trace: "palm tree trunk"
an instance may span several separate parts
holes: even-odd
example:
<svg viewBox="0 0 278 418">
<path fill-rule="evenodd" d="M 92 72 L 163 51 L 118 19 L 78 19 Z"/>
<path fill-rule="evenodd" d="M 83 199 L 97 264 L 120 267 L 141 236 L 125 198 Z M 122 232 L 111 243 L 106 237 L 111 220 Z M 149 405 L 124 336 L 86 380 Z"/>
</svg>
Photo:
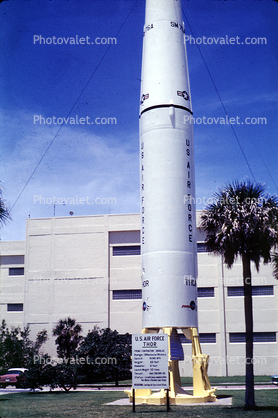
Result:
<svg viewBox="0 0 278 418">
<path fill-rule="evenodd" d="M 254 377 L 253 364 L 253 322 L 252 299 L 251 269 L 251 265 L 250 258 L 244 253 L 242 258 L 243 268 L 244 290 L 244 298 L 245 320 L 246 342 L 246 376 L 245 407 L 247 409 L 255 409 Z"/>
</svg>

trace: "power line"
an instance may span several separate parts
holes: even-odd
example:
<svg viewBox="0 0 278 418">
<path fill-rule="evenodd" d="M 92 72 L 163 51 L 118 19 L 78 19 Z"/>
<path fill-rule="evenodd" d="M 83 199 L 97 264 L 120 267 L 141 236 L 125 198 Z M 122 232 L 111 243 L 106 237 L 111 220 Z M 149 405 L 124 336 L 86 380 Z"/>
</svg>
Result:
<svg viewBox="0 0 278 418">
<path fill-rule="evenodd" d="M 104 53 L 85 85 L 81 90 L 81 91 L 77 98 L 71 107 L 69 111 L 64 119 L 64 121 L 60 126 L 57 132 L 54 136 L 50 143 L 41 157 L 35 167 L 25 184 L 12 206 L 10 210 L 10 213 L 20 198 L 26 188 L 46 155 L 65 124 L 65 122 L 68 118 L 81 97 L 98 69 L 111 48 L 112 44 L 110 44 Z M 129 17 L 130 16 L 139 0 L 136 0 L 136 1 L 125 19 L 121 25 L 115 36 L 116 37 L 118 36 Z"/>
<path fill-rule="evenodd" d="M 210 71 L 204 57 L 198 44 L 197 43 L 197 47 L 207 70 L 210 78 L 215 89 L 222 106 L 227 117 L 228 117 L 228 113 L 220 95 L 220 94 L 214 81 Z M 254 180 L 256 183 L 256 180 L 250 165 L 249 163 L 242 147 L 239 139 L 232 124 L 230 124 L 230 126 L 233 132 L 241 151 L 243 155 L 247 165 Z M 194 38 L 195 38 L 193 31 L 189 23 L 185 13 L 183 9 L 183 15 Z"/>
</svg>

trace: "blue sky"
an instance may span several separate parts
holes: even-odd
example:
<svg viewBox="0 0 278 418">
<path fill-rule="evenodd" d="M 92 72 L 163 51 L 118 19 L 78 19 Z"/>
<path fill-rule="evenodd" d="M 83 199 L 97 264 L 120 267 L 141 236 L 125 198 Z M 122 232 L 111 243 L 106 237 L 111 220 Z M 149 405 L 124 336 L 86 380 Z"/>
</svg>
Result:
<svg viewBox="0 0 278 418">
<path fill-rule="evenodd" d="M 10 0 L 0 3 L 0 11 L 2 31 L 1 48 L 2 52 L 0 86 L 1 90 L 1 177 L 4 199 L 12 210 L 12 221 L 1 229 L 1 240 L 21 240 L 25 238 L 25 218 L 53 217 L 55 201 L 55 216 L 83 215 L 113 213 L 139 213 L 139 135 L 138 122 L 143 25 L 145 4 L 144 0 L 34 0 L 26 1 Z M 195 38 L 187 42 L 188 61 L 194 117 L 196 192 L 200 209 L 216 189 L 231 180 L 255 180 L 264 183 L 269 194 L 278 194 L 277 146 L 277 41 L 278 3 L 271 0 L 182 0 L 183 10 L 186 16 L 184 33 Z M 69 124 L 61 125 L 33 122 L 35 118 L 67 118 L 115 118 L 108 124 Z M 87 37 L 93 42 L 96 38 L 117 38 L 117 44 L 44 44 L 42 38 L 53 38 Z M 226 116 L 213 81 L 230 118 L 238 118 L 239 124 L 230 125 L 219 123 Z M 239 38 L 239 44 L 219 44 L 220 38 Z M 219 39 L 218 43 L 204 44 L 203 37 Z M 212 124 L 199 123 L 205 118 L 211 118 Z M 247 37 L 254 39 L 251 45 L 243 43 Z M 34 43 L 35 34 L 42 39 Z M 264 37 L 267 42 L 255 40 Z"/>
</svg>

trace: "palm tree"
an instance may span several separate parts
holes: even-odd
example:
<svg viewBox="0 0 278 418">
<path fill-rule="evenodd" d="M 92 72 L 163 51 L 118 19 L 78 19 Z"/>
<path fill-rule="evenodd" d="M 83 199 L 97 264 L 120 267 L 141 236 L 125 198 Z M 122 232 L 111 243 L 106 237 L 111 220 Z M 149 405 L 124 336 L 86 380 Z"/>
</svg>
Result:
<svg viewBox="0 0 278 418">
<path fill-rule="evenodd" d="M 278 278 L 278 252 L 277 252 L 272 255 L 273 271 L 273 275 L 277 280 Z"/>
<path fill-rule="evenodd" d="M 53 330 L 53 336 L 57 336 L 55 342 L 57 345 L 57 353 L 59 357 L 69 359 L 72 357 L 78 345 L 82 338 L 83 337 L 79 335 L 82 330 L 81 324 L 76 323 L 76 320 L 69 317 L 63 320 L 61 318 L 56 326 Z"/>
<path fill-rule="evenodd" d="M 5 202 L 2 198 L 2 190 L 0 186 L 0 227 L 4 225 L 6 221 L 10 220 L 11 218 Z"/>
<path fill-rule="evenodd" d="M 224 261 L 230 269 L 238 256 L 242 258 L 243 274 L 246 345 L 246 377 L 245 408 L 250 409 L 255 408 L 253 361 L 253 324 L 251 270 L 251 260 L 255 263 L 257 271 L 259 271 L 260 259 L 265 263 L 271 262 L 271 249 L 277 241 L 278 207 L 278 196 L 268 196 L 265 192 L 265 187 L 260 184 L 253 184 L 249 181 L 240 183 L 236 181 L 227 185 L 223 190 L 219 189 L 213 196 L 213 203 L 207 205 L 201 217 L 201 226 L 206 234 L 206 242 L 208 250 L 223 256 Z"/>
</svg>

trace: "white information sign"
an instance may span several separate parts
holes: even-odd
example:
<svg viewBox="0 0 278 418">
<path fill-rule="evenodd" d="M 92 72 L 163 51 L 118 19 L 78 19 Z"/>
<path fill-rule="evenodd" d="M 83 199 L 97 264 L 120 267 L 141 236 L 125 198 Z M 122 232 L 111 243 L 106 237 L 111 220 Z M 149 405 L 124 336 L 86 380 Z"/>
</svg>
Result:
<svg viewBox="0 0 278 418">
<path fill-rule="evenodd" d="M 169 389 L 168 357 L 168 334 L 134 334 L 132 337 L 132 387 L 135 389 Z"/>
</svg>

